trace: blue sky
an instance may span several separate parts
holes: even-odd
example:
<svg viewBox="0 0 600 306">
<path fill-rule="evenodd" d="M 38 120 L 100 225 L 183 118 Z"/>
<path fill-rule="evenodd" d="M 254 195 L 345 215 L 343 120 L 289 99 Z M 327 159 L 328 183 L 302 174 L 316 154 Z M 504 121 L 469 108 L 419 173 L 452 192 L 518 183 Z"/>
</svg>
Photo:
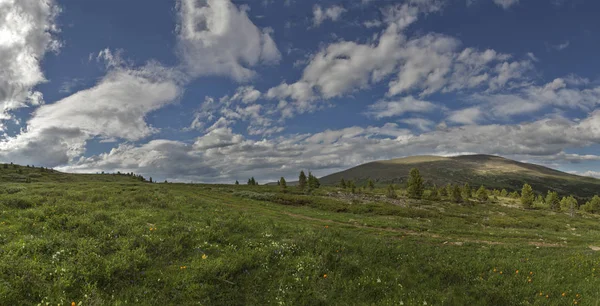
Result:
<svg viewBox="0 0 600 306">
<path fill-rule="evenodd" d="M 594 59 L 600 51 L 598 36 L 600 3 L 587 0 L 449 0 L 261 1 L 199 0 L 150 1 L 0 0 L 0 72 L 1 129 L 0 161 L 44 166 L 72 172 L 135 172 L 161 180 L 207 182 L 245 181 L 251 175 L 263 183 L 283 176 L 292 180 L 300 169 L 309 169 L 319 176 L 374 160 L 422 154 L 450 155 L 472 153 L 494 154 L 590 176 L 600 176 L 600 109 L 600 62 Z"/>
</svg>

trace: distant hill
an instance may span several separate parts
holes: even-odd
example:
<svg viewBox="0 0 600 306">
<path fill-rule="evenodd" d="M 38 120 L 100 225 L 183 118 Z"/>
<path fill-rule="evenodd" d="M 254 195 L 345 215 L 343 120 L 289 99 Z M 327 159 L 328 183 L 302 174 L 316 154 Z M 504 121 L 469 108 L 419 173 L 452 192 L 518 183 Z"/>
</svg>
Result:
<svg viewBox="0 0 600 306">
<path fill-rule="evenodd" d="M 138 182 L 141 180 L 137 177 L 125 174 L 82 174 L 66 173 L 46 168 L 29 166 L 25 166 L 14 164 L 0 164 L 0 183 L 4 183 L 11 182 L 15 183 L 40 182 L 74 182 L 83 181 L 106 182 Z"/>
<path fill-rule="evenodd" d="M 368 179 L 372 179 L 377 185 L 398 184 L 405 184 L 410 168 L 418 168 L 426 183 L 441 186 L 448 184 L 460 184 L 469 183 L 473 188 L 483 185 L 491 189 L 500 189 L 504 188 L 510 191 L 520 190 L 525 182 L 530 184 L 536 192 L 545 194 L 548 190 L 554 190 L 563 195 L 572 194 L 580 198 L 585 198 L 600 193 L 600 180 L 595 178 L 579 176 L 538 165 L 520 162 L 492 155 L 465 155 L 452 157 L 428 156 L 418 156 L 371 162 L 320 178 L 320 182 L 325 185 L 337 185 L 343 177 L 346 180 L 354 180 L 358 186 L 364 185 Z"/>
</svg>

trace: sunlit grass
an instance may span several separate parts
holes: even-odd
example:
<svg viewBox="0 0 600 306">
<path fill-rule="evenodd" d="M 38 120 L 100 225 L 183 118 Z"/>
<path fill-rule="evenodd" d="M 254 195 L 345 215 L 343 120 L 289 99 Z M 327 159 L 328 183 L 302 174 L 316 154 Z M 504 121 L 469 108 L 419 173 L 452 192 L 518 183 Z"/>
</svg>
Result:
<svg viewBox="0 0 600 306">
<path fill-rule="evenodd" d="M 9 185 L 0 196 L 0 305 L 50 304 L 71 305 L 149 304 L 153 305 L 324 304 L 485 305 L 599 305 L 600 253 L 588 248 L 600 241 L 600 220 L 594 215 L 579 214 L 574 219 L 563 213 L 507 207 L 505 202 L 463 206 L 447 202 L 418 201 L 401 198 L 394 204 L 366 196 L 352 200 L 325 196 L 336 189 L 322 189 L 309 196 L 300 194 L 293 187 L 284 195 L 274 186 L 236 186 L 82 182 L 78 183 L 38 183 Z M 374 194 L 384 194 L 385 190 L 375 190 Z"/>
</svg>

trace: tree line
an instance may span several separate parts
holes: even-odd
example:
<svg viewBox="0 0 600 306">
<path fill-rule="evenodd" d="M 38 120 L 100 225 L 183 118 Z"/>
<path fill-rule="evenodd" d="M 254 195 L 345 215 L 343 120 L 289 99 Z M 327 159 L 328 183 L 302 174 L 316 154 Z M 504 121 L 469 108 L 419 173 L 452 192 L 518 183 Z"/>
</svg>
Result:
<svg viewBox="0 0 600 306">
<path fill-rule="evenodd" d="M 509 197 L 515 199 L 519 199 L 523 208 L 527 209 L 531 209 L 536 206 L 547 207 L 554 211 L 566 211 L 574 215 L 576 210 L 582 210 L 591 213 L 600 213 L 600 196 L 596 195 L 584 204 L 580 205 L 575 197 L 571 195 L 560 198 L 557 192 L 549 190 L 546 196 L 536 195 L 532 188 L 529 184 L 525 183 L 520 193 L 516 191 L 508 192 L 506 189 L 498 190 L 499 189 L 489 190 L 482 185 L 478 189 L 472 188 L 467 182 L 463 185 L 451 184 L 438 188 L 435 184 L 426 189 L 424 181 L 417 167 L 410 170 L 406 186 L 406 196 L 413 199 L 441 200 L 446 199 L 456 203 L 462 203 L 474 200 L 481 202 L 488 202 L 491 197 Z M 353 194 L 366 188 L 372 191 L 374 188 L 373 180 L 368 179 L 365 187 L 357 188 L 355 183 L 341 178 L 339 186 L 344 189 L 350 189 Z M 387 186 L 386 195 L 389 198 L 397 198 L 398 196 L 395 185 L 391 184 Z"/>
<path fill-rule="evenodd" d="M 303 170 L 301 170 L 299 175 L 297 188 L 303 191 L 310 191 L 316 189 L 318 189 L 321 185 L 317 177 L 315 176 L 309 171 L 307 176 Z M 287 191 L 287 183 L 284 177 L 281 177 L 277 182 L 277 184 L 284 192 Z M 247 185 L 252 186 L 257 186 L 260 184 L 254 179 L 256 178 L 252 177 L 248 179 Z M 240 185 L 238 180 L 236 180 L 234 185 Z"/>
</svg>

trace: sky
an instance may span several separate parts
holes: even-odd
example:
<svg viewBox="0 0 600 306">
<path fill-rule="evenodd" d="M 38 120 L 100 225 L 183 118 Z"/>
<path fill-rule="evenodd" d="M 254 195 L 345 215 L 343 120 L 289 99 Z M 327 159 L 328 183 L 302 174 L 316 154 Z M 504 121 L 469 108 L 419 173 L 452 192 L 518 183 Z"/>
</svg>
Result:
<svg viewBox="0 0 600 306">
<path fill-rule="evenodd" d="M 493 154 L 525 162 L 531 162 L 582 175 L 600 177 L 600 61 L 594 59 L 600 54 L 600 2 L 589 0 L 349 0 L 327 1 L 287 0 L 116 0 L 94 1 L 64 0 L 0 0 L 0 161 L 27 164 L 76 173 L 133 172 L 162 181 L 221 183 L 244 182 L 253 175 L 260 184 L 283 177 L 293 181 L 302 169 L 321 176 L 371 161 L 417 155 Z"/>
</svg>

